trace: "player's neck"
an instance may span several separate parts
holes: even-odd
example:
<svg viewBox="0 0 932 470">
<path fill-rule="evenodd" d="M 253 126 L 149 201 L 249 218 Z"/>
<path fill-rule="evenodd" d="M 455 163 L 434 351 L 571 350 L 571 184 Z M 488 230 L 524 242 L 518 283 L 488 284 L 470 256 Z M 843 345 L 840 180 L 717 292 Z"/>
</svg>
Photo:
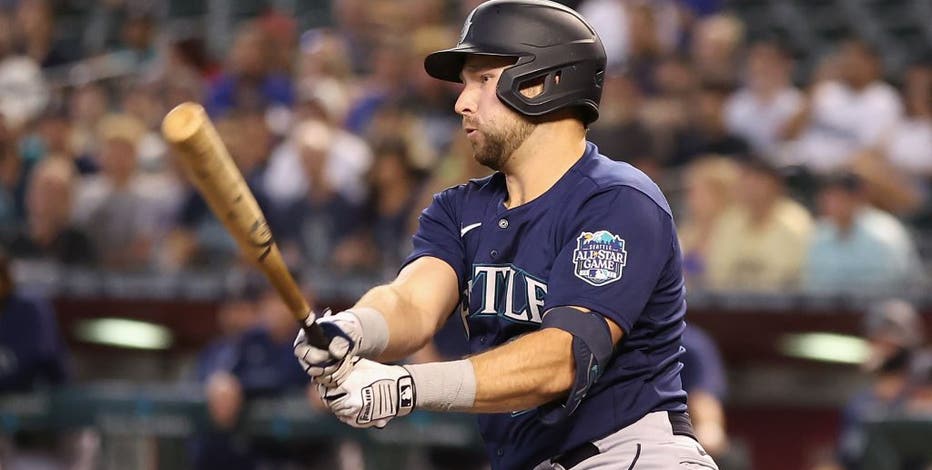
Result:
<svg viewBox="0 0 932 470">
<path fill-rule="evenodd" d="M 537 198 L 548 190 L 581 158 L 585 151 L 585 131 L 576 121 L 561 121 L 541 123 L 517 150 L 512 155 L 503 171 L 505 178 L 508 195 L 504 205 L 510 209 L 527 203 Z"/>
</svg>

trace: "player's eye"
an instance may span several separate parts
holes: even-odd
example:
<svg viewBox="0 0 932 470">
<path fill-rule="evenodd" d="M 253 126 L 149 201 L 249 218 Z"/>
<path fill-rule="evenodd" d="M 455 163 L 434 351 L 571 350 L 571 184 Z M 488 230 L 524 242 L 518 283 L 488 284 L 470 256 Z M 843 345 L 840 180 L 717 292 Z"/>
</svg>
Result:
<svg viewBox="0 0 932 470">
<path fill-rule="evenodd" d="M 491 74 L 482 74 L 480 77 L 481 82 L 484 83 L 490 82 L 495 77 Z"/>
</svg>

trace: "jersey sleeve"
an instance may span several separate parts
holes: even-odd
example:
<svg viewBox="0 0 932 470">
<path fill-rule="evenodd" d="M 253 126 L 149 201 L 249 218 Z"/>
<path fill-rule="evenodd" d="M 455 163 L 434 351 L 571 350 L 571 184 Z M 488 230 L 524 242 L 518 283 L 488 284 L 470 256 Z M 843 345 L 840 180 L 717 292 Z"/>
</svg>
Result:
<svg viewBox="0 0 932 470">
<path fill-rule="evenodd" d="M 545 310 L 560 306 L 576 306 L 588 308 L 614 321 L 625 333 L 629 332 L 654 292 L 665 269 L 675 253 L 675 234 L 671 216 L 648 196 L 633 188 L 622 186 L 596 194 L 584 203 L 574 222 L 567 224 L 572 230 L 552 266 Z"/>
<path fill-rule="evenodd" d="M 435 195 L 431 204 L 422 213 L 419 218 L 418 229 L 413 238 L 413 250 L 401 266 L 406 266 L 417 259 L 426 256 L 437 258 L 447 263 L 456 272 L 458 284 L 461 288 L 465 285 L 466 273 L 465 248 L 459 232 L 460 219 L 457 204 L 457 188 L 451 188 Z"/>
</svg>

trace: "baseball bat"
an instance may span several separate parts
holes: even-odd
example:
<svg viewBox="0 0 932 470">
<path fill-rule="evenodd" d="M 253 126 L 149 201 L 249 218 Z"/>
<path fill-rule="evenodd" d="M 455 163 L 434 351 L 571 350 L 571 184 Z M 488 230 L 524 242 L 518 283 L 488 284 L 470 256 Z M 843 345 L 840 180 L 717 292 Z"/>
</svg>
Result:
<svg viewBox="0 0 932 470">
<path fill-rule="evenodd" d="M 313 323 L 308 327 L 305 323 L 306 317 L 314 315 L 287 267 L 275 242 L 264 215 L 203 107 L 197 103 L 187 102 L 178 105 L 165 116 L 162 123 L 162 134 L 178 156 L 187 178 L 194 184 L 217 218 L 221 220 L 242 251 L 256 262 L 304 330 L 310 344 L 326 349 L 328 342 L 320 327 Z"/>
</svg>

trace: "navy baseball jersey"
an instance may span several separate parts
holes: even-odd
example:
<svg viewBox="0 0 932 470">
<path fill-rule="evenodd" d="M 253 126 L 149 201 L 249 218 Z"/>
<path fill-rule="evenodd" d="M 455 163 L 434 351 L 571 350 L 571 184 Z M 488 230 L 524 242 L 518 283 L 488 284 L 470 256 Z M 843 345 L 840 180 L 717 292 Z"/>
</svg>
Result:
<svg viewBox="0 0 932 470">
<path fill-rule="evenodd" d="M 588 142 L 584 156 L 544 194 L 527 203 L 509 210 L 504 204 L 508 194 L 502 173 L 445 190 L 435 196 L 431 205 L 422 213 L 409 262 L 426 255 L 448 262 L 457 274 L 463 295 L 463 312 L 471 353 L 478 353 L 540 328 L 542 314 L 554 306 L 581 306 L 612 319 L 625 333 L 606 369 L 572 416 L 552 426 L 541 423 L 537 410 L 517 410 L 511 413 L 479 415 L 479 425 L 494 469 L 526 469 L 586 442 L 609 435 L 654 411 L 686 411 L 686 396 L 679 376 L 682 333 L 686 306 L 680 253 L 671 210 L 660 190 L 646 175 L 628 164 L 615 162 L 599 154 L 596 146 Z"/>
</svg>

